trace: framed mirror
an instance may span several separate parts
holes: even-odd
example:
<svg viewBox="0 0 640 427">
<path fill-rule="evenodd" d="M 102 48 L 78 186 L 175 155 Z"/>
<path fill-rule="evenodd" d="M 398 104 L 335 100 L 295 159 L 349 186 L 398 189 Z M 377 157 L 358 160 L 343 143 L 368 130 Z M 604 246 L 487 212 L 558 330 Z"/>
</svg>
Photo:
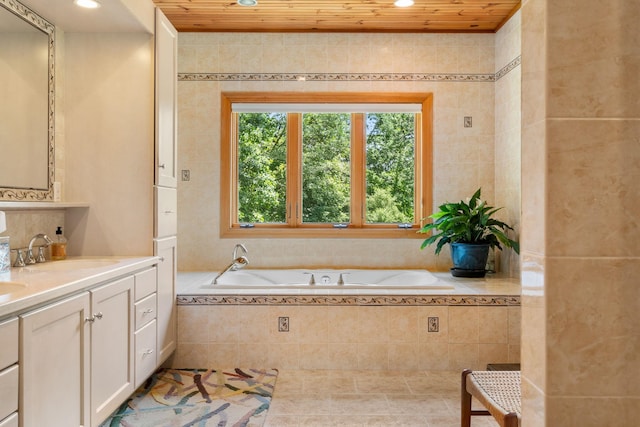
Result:
<svg viewBox="0 0 640 427">
<path fill-rule="evenodd" d="M 35 201 L 53 201 L 54 161 L 55 154 L 54 133 L 54 101 L 55 97 L 54 76 L 54 26 L 25 6 L 15 0 L 0 0 L 0 95 L 0 187 L 0 200 Z"/>
</svg>

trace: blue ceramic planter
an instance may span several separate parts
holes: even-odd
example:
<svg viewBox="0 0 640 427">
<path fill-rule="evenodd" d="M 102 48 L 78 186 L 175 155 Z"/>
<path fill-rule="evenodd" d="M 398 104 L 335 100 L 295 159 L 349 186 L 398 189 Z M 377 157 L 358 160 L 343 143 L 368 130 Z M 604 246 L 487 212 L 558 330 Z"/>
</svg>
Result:
<svg viewBox="0 0 640 427">
<path fill-rule="evenodd" d="M 452 275 L 460 277 L 484 277 L 486 272 L 485 268 L 487 262 L 490 245 L 486 244 L 451 243 L 451 255 L 453 263 Z"/>
</svg>

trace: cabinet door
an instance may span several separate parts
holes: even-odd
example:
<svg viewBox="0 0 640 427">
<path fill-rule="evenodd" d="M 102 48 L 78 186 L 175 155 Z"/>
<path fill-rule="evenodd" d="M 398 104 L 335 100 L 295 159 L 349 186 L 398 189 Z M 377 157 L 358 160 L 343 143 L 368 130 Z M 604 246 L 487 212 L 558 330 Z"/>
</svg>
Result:
<svg viewBox="0 0 640 427">
<path fill-rule="evenodd" d="M 90 348 L 89 329 L 90 307 L 89 293 L 85 292 L 26 314 L 21 316 L 20 375 L 22 381 L 19 417 L 21 427 L 64 426 L 88 426 L 90 417 L 89 400 L 89 352 Z"/>
<path fill-rule="evenodd" d="M 177 234 L 177 190 L 173 188 L 160 187 L 156 186 L 155 189 L 156 200 L 155 217 L 155 237 L 160 238 L 174 236 Z"/>
<path fill-rule="evenodd" d="M 110 415 L 128 396 L 134 392 L 134 346 L 133 340 L 134 314 L 134 277 L 130 276 L 105 285 L 90 291 L 91 295 L 91 406 L 91 425 L 96 426 Z"/>
<path fill-rule="evenodd" d="M 176 188 L 177 184 L 177 79 L 177 32 L 159 8 L 156 8 L 155 41 L 155 84 L 156 92 L 155 96 L 156 134 L 156 185 Z"/>
<path fill-rule="evenodd" d="M 158 337 L 157 341 L 158 351 L 158 355 L 157 364 L 159 365 L 165 361 L 176 348 L 177 333 L 176 314 L 176 266 L 177 260 L 176 247 L 177 241 L 175 237 L 159 239 L 154 241 L 156 255 L 162 257 L 162 261 L 158 265 L 157 315 L 157 329 Z"/>
</svg>

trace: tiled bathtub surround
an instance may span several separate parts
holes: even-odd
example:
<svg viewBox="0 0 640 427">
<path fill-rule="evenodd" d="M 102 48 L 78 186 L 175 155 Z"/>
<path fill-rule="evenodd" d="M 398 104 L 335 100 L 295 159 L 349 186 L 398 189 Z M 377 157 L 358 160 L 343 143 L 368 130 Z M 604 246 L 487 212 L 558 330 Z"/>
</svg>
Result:
<svg viewBox="0 0 640 427">
<path fill-rule="evenodd" d="M 219 201 L 220 93 L 225 91 L 370 92 L 432 92 L 434 101 L 433 116 L 433 205 L 467 197 L 481 186 L 485 198 L 497 206 L 505 206 L 504 214 L 511 219 L 519 218 L 520 194 L 516 184 L 498 189 L 496 161 L 509 162 L 512 157 L 496 153 L 496 79 L 503 80 L 519 69 L 519 51 L 508 51 L 510 58 L 502 63 L 496 63 L 496 36 L 492 34 L 406 34 L 182 33 L 179 39 L 179 169 L 191 170 L 191 180 L 179 182 L 179 267 L 180 271 L 219 270 L 225 267 L 236 240 L 219 238 Z M 279 268 L 306 266 L 347 266 L 355 268 L 371 267 L 448 269 L 450 262 L 448 253 L 436 258 L 432 250 L 419 251 L 420 239 L 248 239 L 241 239 L 250 250 L 252 267 Z M 508 259 L 497 265 L 514 278 L 518 273 L 518 265 L 506 265 L 514 259 Z M 466 129 L 463 125 L 465 116 L 473 117 L 473 127 Z M 503 139 L 502 145 L 519 143 L 519 140 Z M 518 163 L 509 170 L 518 171 Z"/>
<path fill-rule="evenodd" d="M 514 227 L 516 234 L 520 235 L 521 175 L 521 105 L 522 101 L 521 92 L 521 15 L 518 11 L 500 30 L 496 35 L 495 64 L 496 68 L 495 101 L 495 205 L 505 207 L 500 213 L 501 219 Z M 520 270 L 520 258 L 512 251 L 501 253 L 498 263 L 500 271 L 516 278 Z"/>
<path fill-rule="evenodd" d="M 358 370 L 457 370 L 466 367 L 481 369 L 488 363 L 520 362 L 520 287 L 512 280 L 457 282 L 454 291 L 415 291 L 410 295 L 328 295 L 327 291 L 300 291 L 295 294 L 284 295 L 276 293 L 259 295 L 249 293 L 230 295 L 194 292 L 193 275 L 205 277 L 206 273 L 179 273 L 179 283 L 192 285 L 186 289 L 179 288 L 178 305 L 178 347 L 173 363 L 174 367 L 219 364 L 234 366 L 270 366 L 289 369 Z M 286 318 L 289 332 L 279 332 L 279 318 Z"/>
</svg>

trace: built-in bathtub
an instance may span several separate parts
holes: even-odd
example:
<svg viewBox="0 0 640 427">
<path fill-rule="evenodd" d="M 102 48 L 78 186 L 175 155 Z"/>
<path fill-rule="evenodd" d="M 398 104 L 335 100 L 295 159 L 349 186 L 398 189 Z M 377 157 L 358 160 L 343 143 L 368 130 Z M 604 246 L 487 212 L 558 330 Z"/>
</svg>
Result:
<svg viewBox="0 0 640 427">
<path fill-rule="evenodd" d="M 178 272 L 178 346 L 174 362 L 175 366 L 266 366 L 291 369 L 375 369 L 392 370 L 425 369 L 432 370 L 485 369 L 488 363 L 520 362 L 520 285 L 517 279 L 488 275 L 485 279 L 454 278 L 447 272 L 429 272 L 425 270 L 297 269 L 244 269 L 225 273 L 213 284 L 218 272 Z M 309 285 L 312 274 L 316 285 Z"/>
<path fill-rule="evenodd" d="M 229 271 L 220 276 L 218 272 L 178 272 L 178 304 L 210 304 L 215 301 L 249 301 L 255 303 L 269 296 L 271 303 L 276 303 L 278 296 L 300 304 L 314 303 L 319 304 L 327 300 L 337 305 L 341 301 L 353 301 L 357 297 L 360 304 L 410 305 L 414 304 L 463 305 L 519 305 L 520 289 L 517 279 L 489 276 L 478 279 L 456 278 L 447 273 L 403 269 L 243 269 L 235 271 Z M 247 295 L 255 297 L 246 300 Z"/>
<path fill-rule="evenodd" d="M 375 270 L 355 269 L 333 270 L 288 269 L 274 270 L 248 270 L 228 271 L 214 281 L 201 285 L 206 289 L 268 289 L 281 290 L 285 289 L 306 290 L 320 289 L 390 291 L 402 289 L 428 289 L 433 290 L 454 289 L 453 284 L 440 279 L 427 270 Z"/>
</svg>

